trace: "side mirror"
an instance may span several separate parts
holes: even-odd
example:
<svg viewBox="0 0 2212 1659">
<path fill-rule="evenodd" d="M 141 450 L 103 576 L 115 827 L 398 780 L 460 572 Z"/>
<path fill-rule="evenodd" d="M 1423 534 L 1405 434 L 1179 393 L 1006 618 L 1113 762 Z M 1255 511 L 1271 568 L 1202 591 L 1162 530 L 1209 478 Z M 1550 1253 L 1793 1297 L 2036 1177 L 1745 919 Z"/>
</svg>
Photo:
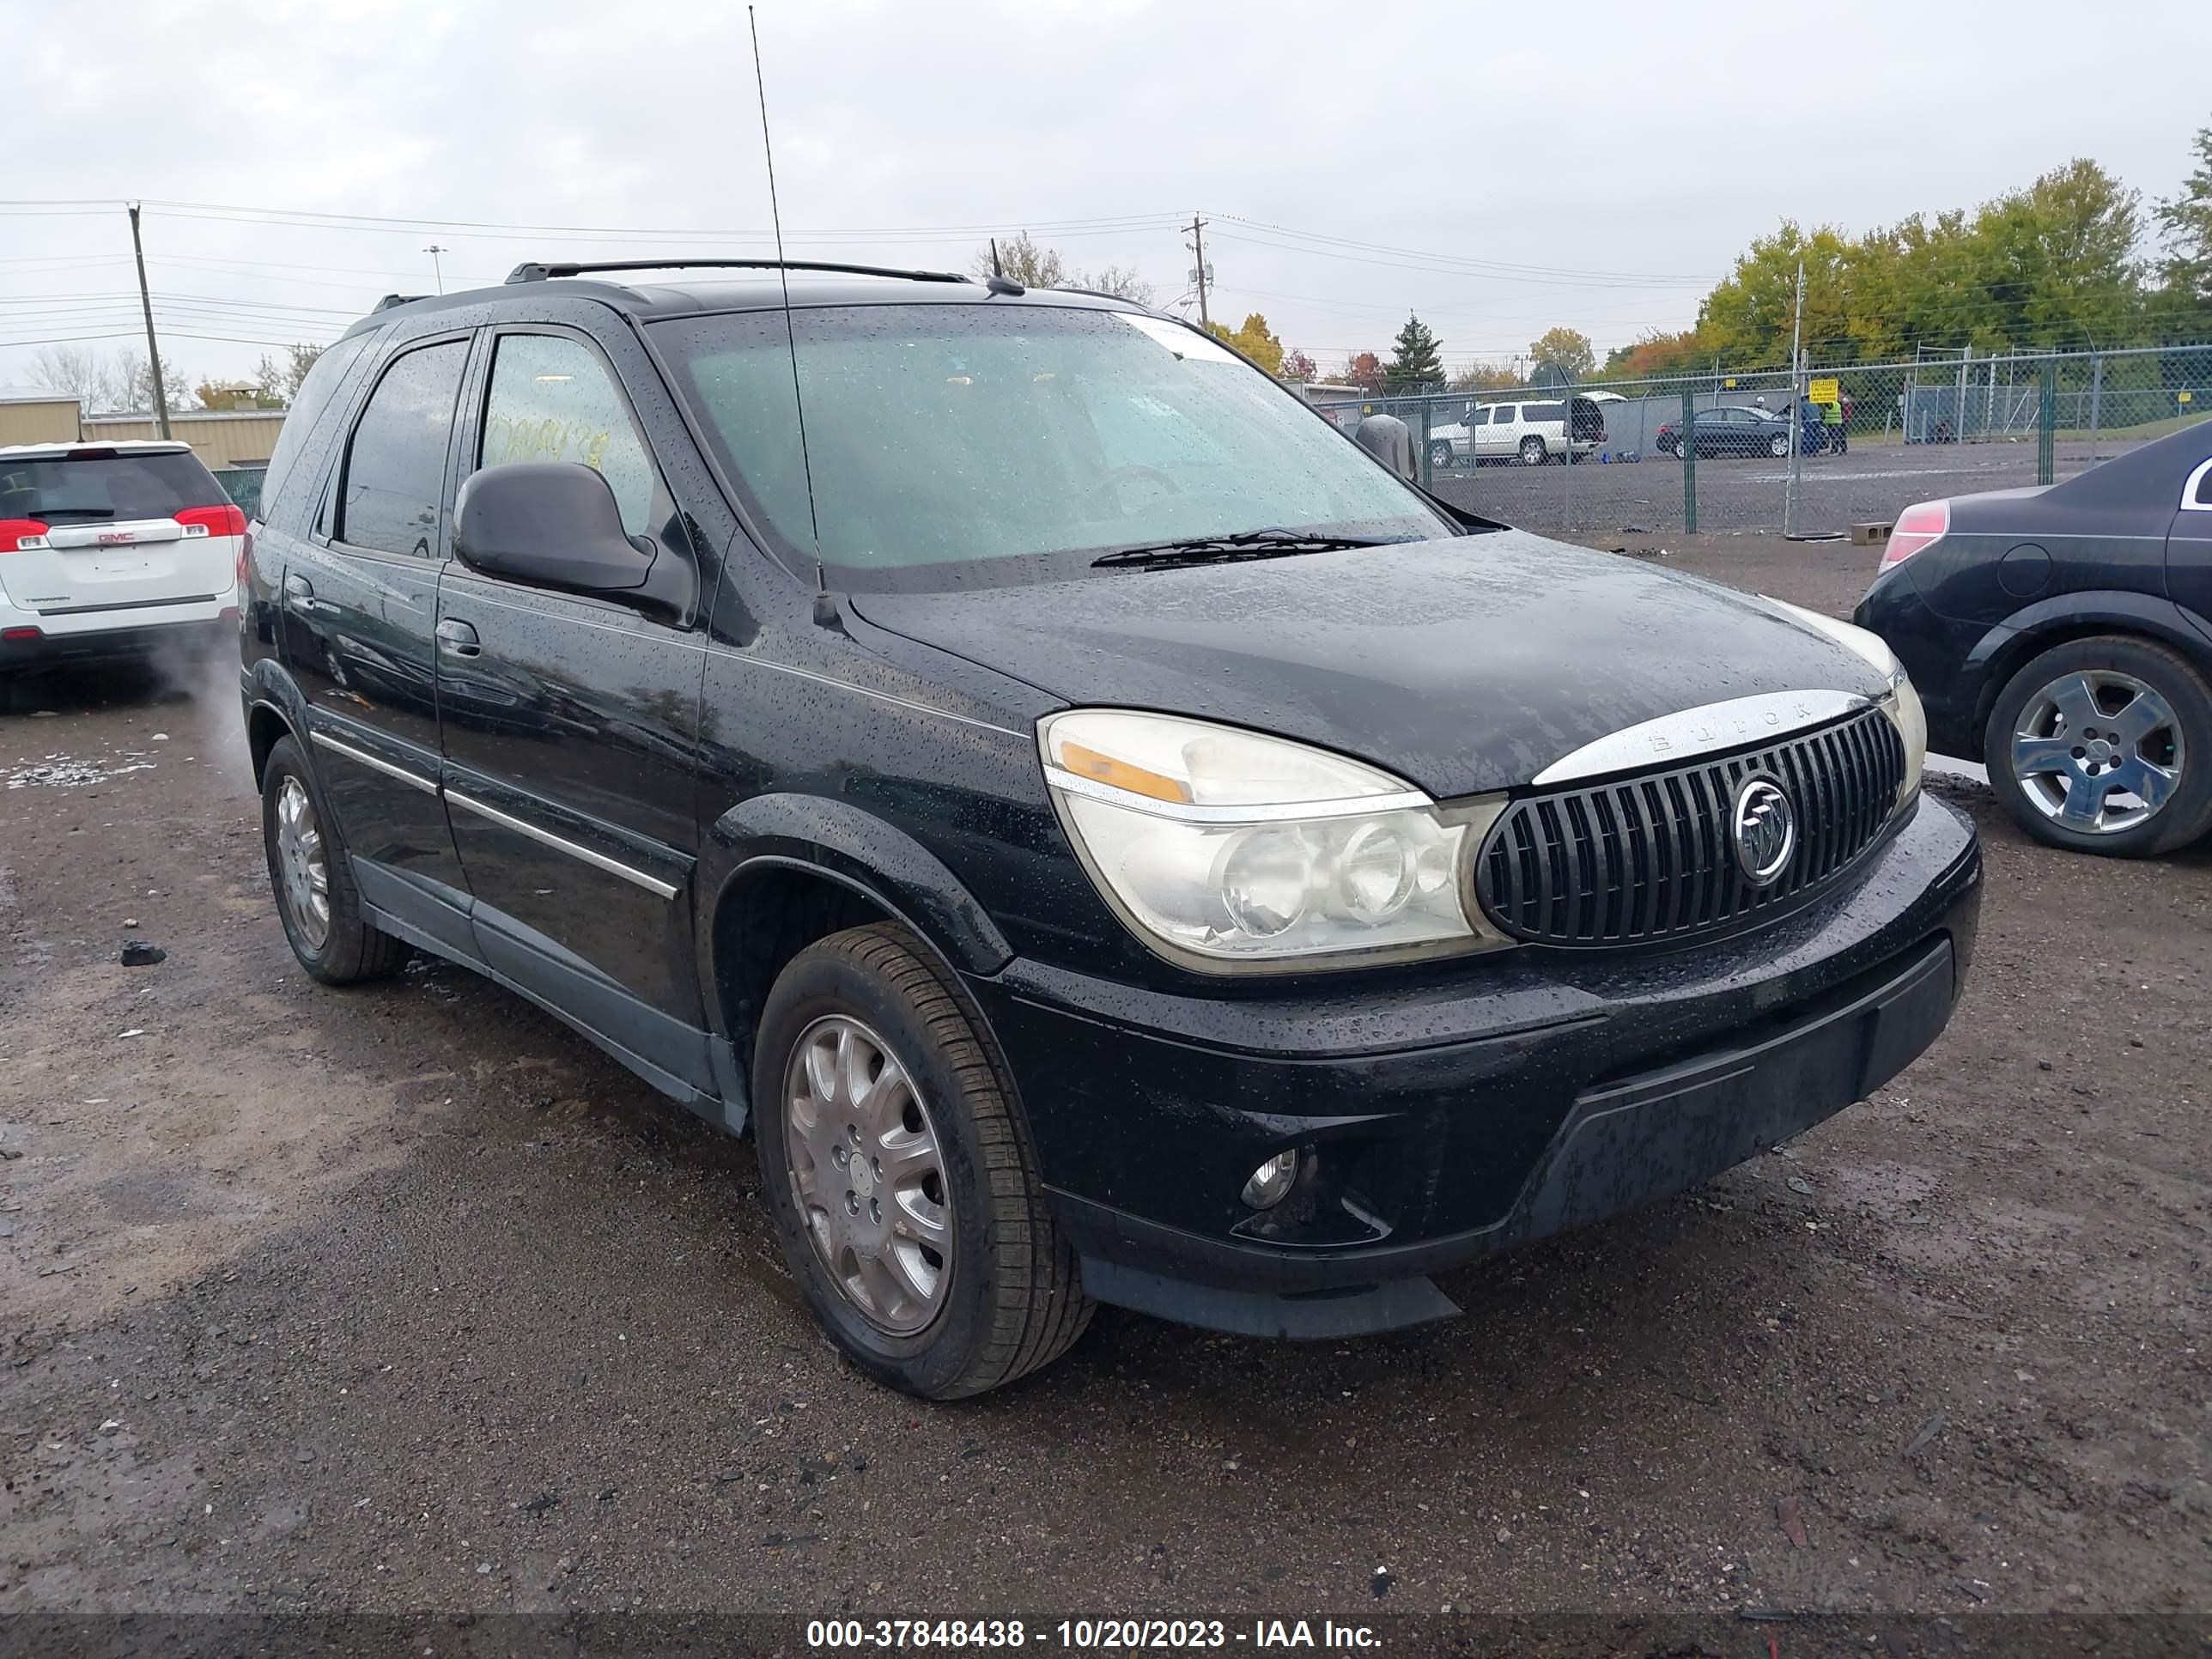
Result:
<svg viewBox="0 0 2212 1659">
<path fill-rule="evenodd" d="M 654 559 L 626 534 L 612 487 L 599 471 L 578 463 L 518 463 L 484 468 L 464 481 L 457 501 L 455 552 L 473 568 L 528 584 L 589 592 L 626 592 L 643 586 Z"/>
</svg>

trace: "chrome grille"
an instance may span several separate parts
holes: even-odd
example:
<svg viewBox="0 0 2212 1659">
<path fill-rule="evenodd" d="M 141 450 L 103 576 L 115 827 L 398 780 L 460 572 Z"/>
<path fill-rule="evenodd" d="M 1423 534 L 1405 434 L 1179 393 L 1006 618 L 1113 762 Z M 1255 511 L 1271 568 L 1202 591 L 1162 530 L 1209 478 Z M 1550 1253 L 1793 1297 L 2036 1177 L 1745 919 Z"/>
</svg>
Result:
<svg viewBox="0 0 2212 1659">
<path fill-rule="evenodd" d="M 1889 817 L 1905 772 L 1903 739 L 1881 710 L 1869 708 L 1832 725 L 1759 749 L 1577 788 L 1545 791 L 1510 803 L 1477 854 L 1476 888 L 1483 910 L 1504 932 L 1526 941 L 1601 947 L 1678 939 L 1725 928 L 1804 897 L 1854 862 L 1878 836 Z M 1729 811 L 1735 787 L 1753 772 L 1771 775 L 1790 795 L 1797 825 L 1796 846 L 1780 877 L 1763 890 L 1746 879 L 1733 851 Z"/>
</svg>

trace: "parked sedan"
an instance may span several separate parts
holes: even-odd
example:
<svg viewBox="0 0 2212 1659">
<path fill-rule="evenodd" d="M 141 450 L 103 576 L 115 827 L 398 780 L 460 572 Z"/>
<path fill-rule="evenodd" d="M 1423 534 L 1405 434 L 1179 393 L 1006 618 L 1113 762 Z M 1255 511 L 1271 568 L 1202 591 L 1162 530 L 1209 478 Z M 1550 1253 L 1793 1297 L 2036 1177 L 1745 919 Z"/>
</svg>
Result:
<svg viewBox="0 0 2212 1659">
<path fill-rule="evenodd" d="M 2191 842 L 2212 828 L 2212 420 L 2197 423 L 2052 487 L 1998 491 L 1917 504 L 1900 513 L 1856 621 L 1881 635 L 1906 665 L 1924 700 L 1933 749 L 1986 763 L 1994 791 L 2030 835 L 2060 848 L 2117 855 L 2154 854 Z"/>
<path fill-rule="evenodd" d="M 1694 420 L 1694 452 L 1700 459 L 1723 455 L 1741 456 L 1764 454 L 1786 459 L 1790 450 L 1788 418 L 1756 407 L 1727 406 L 1698 412 Z M 1679 422 L 1662 424 L 1655 439 L 1656 447 L 1663 453 L 1680 454 L 1682 446 Z"/>
</svg>

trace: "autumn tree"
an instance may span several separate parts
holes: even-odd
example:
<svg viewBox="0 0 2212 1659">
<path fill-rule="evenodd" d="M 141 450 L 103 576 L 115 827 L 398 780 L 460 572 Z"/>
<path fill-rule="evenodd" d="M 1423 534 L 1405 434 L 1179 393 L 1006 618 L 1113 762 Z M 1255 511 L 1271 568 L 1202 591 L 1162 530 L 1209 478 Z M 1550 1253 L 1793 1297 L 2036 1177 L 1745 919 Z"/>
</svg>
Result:
<svg viewBox="0 0 2212 1659">
<path fill-rule="evenodd" d="M 1386 385 L 1386 369 L 1376 354 L 1370 350 L 1353 353 L 1335 378 L 1339 383 L 1357 386 L 1370 393 L 1380 393 Z"/>
<path fill-rule="evenodd" d="M 1283 367 L 1285 349 L 1281 342 L 1272 333 L 1262 313 L 1248 313 L 1242 326 L 1233 332 L 1220 322 L 1209 325 L 1211 332 L 1239 350 L 1271 374 L 1279 374 Z"/>
<path fill-rule="evenodd" d="M 1453 376 L 1448 383 L 1450 390 L 1456 392 L 1488 392 L 1507 390 L 1520 385 L 1518 376 L 1510 366 L 1480 363 L 1474 363 Z"/>
<path fill-rule="evenodd" d="M 1395 335 L 1394 356 L 1384 370 L 1385 389 L 1395 392 L 1407 391 L 1440 384 L 1443 379 L 1439 342 L 1417 316 L 1409 313 L 1408 320 Z"/>
<path fill-rule="evenodd" d="M 1319 368 L 1310 355 L 1299 349 L 1291 349 L 1285 353 L 1278 376 L 1285 380 L 1304 384 L 1319 380 Z"/>
<path fill-rule="evenodd" d="M 1586 380 L 1596 368 L 1595 349 L 1587 336 L 1571 328 L 1558 325 L 1530 343 L 1530 356 L 1536 367 L 1552 369 L 1572 382 Z"/>
<path fill-rule="evenodd" d="M 203 410 L 221 411 L 283 407 L 283 400 L 255 383 L 223 383 L 204 380 L 193 388 L 192 395 Z"/>
<path fill-rule="evenodd" d="M 1608 354 L 1600 371 L 1605 379 L 1643 379 L 1683 374 L 1693 368 L 1701 358 L 1710 366 L 1711 356 L 1694 330 L 1669 332 L 1649 330 L 1631 345 L 1614 348 Z"/>
</svg>

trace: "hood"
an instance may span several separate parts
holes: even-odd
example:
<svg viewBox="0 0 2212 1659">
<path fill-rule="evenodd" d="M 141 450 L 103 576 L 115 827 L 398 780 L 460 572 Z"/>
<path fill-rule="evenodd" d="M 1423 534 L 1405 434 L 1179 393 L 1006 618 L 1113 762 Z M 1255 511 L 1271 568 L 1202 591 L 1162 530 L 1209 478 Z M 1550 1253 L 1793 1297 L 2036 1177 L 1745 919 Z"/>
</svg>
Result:
<svg viewBox="0 0 2212 1659">
<path fill-rule="evenodd" d="M 852 606 L 868 623 L 1014 677 L 1075 705 L 1127 707 L 1194 715 L 1291 737 L 1366 760 L 1444 799 L 1526 783 L 1546 766 L 1601 735 L 1686 708 L 1760 693 L 1824 689 L 1878 696 L 1887 684 L 1863 659 L 1741 592 L 1514 531 L 1225 565 L 1134 569 L 1058 582 L 917 593 L 873 592 L 851 595 Z"/>
</svg>

